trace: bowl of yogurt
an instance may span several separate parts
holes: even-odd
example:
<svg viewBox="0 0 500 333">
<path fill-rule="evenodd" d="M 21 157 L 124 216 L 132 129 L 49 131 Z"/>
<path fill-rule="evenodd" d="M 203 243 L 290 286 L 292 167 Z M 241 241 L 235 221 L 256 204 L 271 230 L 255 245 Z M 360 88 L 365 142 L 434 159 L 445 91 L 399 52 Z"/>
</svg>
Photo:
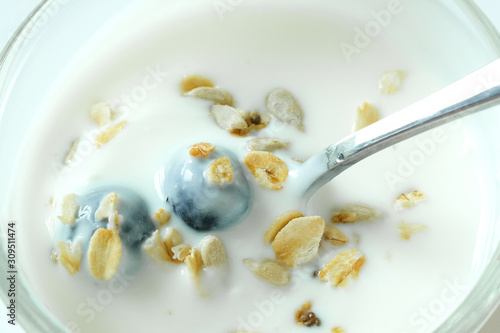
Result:
<svg viewBox="0 0 500 333">
<path fill-rule="evenodd" d="M 176 332 L 476 332 L 499 301 L 499 200 L 498 107 L 441 127 L 380 152 L 345 171 L 317 192 L 304 207 L 293 191 L 296 172 L 303 162 L 330 144 L 425 97 L 499 57 L 500 36 L 469 1 L 414 2 L 410 1 L 272 1 L 159 1 L 113 0 L 97 5 L 78 0 L 68 2 L 55 0 L 42 3 L 0 58 L 0 150 L 2 189 L 2 268 L 12 279 L 2 281 L 2 298 L 8 306 L 13 298 L 18 322 L 29 332 L 171 331 Z M 500 80 L 492 75 L 478 80 L 476 90 L 483 90 Z M 16 286 L 16 298 L 8 294 L 12 284 Z"/>
</svg>

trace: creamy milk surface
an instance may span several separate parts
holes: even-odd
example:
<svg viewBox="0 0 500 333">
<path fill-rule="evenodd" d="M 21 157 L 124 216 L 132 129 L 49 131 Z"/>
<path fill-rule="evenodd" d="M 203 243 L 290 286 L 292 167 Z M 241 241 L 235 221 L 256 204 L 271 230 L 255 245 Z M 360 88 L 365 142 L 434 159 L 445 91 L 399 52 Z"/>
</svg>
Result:
<svg viewBox="0 0 500 333">
<path fill-rule="evenodd" d="M 301 164 L 293 159 L 306 159 L 351 132 L 356 109 L 365 101 L 375 104 L 384 117 L 431 93 L 457 78 L 449 75 L 461 71 L 455 63 L 438 63 L 447 57 L 439 52 L 433 62 L 417 48 L 427 46 L 421 41 L 406 43 L 400 32 L 403 27 L 416 26 L 426 11 L 412 2 L 378 2 L 374 9 L 324 1 L 266 5 L 256 1 L 217 7 L 218 2 L 201 2 L 191 7 L 176 1 L 168 10 L 151 1 L 125 12 L 106 32 L 87 47 L 73 68 L 64 74 L 43 108 L 25 145 L 12 198 L 11 215 L 19 224 L 19 244 L 31 244 L 20 254 L 24 272 L 38 299 L 72 332 L 144 331 L 151 332 L 329 332 L 336 326 L 348 332 L 427 332 L 438 326 L 467 295 L 483 268 L 487 251 L 484 240 L 492 229 L 482 222 L 481 205 L 485 185 L 479 181 L 481 156 L 467 120 L 447 125 L 390 148 L 348 169 L 313 196 L 303 214 L 323 216 L 328 225 L 334 207 L 360 202 L 375 207 L 381 216 L 374 221 L 338 226 L 352 241 L 341 247 L 322 246 L 318 256 L 306 266 L 293 269 L 290 285 L 276 288 L 255 276 L 242 262 L 246 258 L 258 260 L 275 257 L 272 247 L 263 243 L 264 232 L 281 213 L 300 208 L 300 197 L 288 190 L 272 191 L 260 188 L 243 164 L 255 195 L 251 211 L 243 221 L 227 229 L 211 232 L 195 232 L 174 215 L 168 225 L 183 234 L 184 242 L 196 248 L 203 237 L 212 233 L 223 241 L 229 257 L 227 274 L 206 271 L 203 276 L 209 295 L 201 298 L 183 264 L 159 263 L 142 253 L 138 270 L 132 274 L 125 273 L 126 254 L 114 279 L 100 282 L 90 275 L 85 255 L 79 272 L 73 276 L 50 259 L 50 253 L 60 239 L 59 205 L 64 194 L 84 195 L 96 188 L 127 187 L 145 200 L 149 216 L 160 208 L 172 211 L 156 191 L 154 177 L 177 150 L 202 141 L 230 150 L 240 161 L 247 155 L 246 142 L 254 137 L 271 137 L 291 141 L 288 149 L 275 151 L 293 173 Z M 291 91 L 304 110 L 304 133 L 273 118 L 268 127 L 240 139 L 219 128 L 209 113 L 210 102 L 181 96 L 178 83 L 188 74 L 202 74 L 232 94 L 238 108 L 266 113 L 265 96 L 277 86 Z M 357 278 L 346 288 L 335 288 L 319 281 L 313 274 L 341 251 L 357 247 L 367 258 Z M 98 128 L 88 117 L 89 106 L 101 99 L 119 108 L 118 120 L 127 122 L 121 133 L 97 150 L 93 145 Z M 380 95 L 377 83 L 384 70 L 401 69 L 408 75 L 401 89 L 393 95 Z M 407 210 L 395 211 L 391 204 L 399 194 L 417 189 L 427 195 L 427 201 Z M 296 326 L 294 315 L 305 301 L 312 301 L 312 310 L 321 320 L 321 327 Z M 401 221 L 426 224 L 427 230 L 402 241 L 397 226 Z M 71 164 L 61 165 L 72 141 L 80 138 L 80 148 Z M 364 41 L 360 33 L 369 24 L 378 25 L 380 31 Z M 445 27 L 454 23 L 438 5 L 434 12 Z"/>
</svg>

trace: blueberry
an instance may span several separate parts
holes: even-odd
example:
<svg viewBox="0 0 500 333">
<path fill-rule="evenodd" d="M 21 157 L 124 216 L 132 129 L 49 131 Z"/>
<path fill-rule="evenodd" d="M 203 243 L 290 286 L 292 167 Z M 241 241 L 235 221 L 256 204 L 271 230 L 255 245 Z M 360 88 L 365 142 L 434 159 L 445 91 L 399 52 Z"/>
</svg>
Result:
<svg viewBox="0 0 500 333">
<path fill-rule="evenodd" d="M 123 218 L 119 228 L 119 234 L 124 248 L 130 256 L 139 256 L 141 247 L 144 242 L 152 233 L 156 228 L 149 216 L 147 207 L 143 199 L 132 191 L 122 187 L 110 187 L 108 188 L 100 188 L 84 195 L 78 195 L 78 202 L 80 206 L 78 217 L 72 226 L 64 226 L 62 232 L 61 238 L 73 240 L 77 237 L 82 238 L 83 251 L 86 251 L 90 240 L 95 230 L 102 228 L 106 228 L 107 221 L 98 221 L 95 216 L 96 211 L 99 207 L 100 203 L 109 193 L 113 192 L 118 195 L 118 212 Z"/>
<path fill-rule="evenodd" d="M 216 150 L 210 153 L 210 156 L 206 158 L 194 157 L 188 154 L 189 149 L 184 149 L 176 153 L 166 165 L 158 171 L 156 181 L 162 197 L 172 206 L 174 213 L 180 217 L 187 225 L 198 231 L 207 231 L 223 229 L 231 226 L 242 220 L 249 212 L 253 199 L 253 193 L 250 185 L 244 174 L 241 164 L 228 150 L 217 146 Z M 206 180 L 205 172 L 211 163 L 221 157 L 228 157 L 233 169 L 234 178 L 231 182 L 222 184 L 212 184 Z"/>
</svg>

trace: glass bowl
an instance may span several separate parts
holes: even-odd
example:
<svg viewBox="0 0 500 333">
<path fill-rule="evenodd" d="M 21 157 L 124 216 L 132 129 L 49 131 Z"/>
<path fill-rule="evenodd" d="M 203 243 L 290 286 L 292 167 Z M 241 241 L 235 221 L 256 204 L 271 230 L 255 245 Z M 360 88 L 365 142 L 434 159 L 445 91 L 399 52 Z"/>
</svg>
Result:
<svg viewBox="0 0 500 333">
<path fill-rule="evenodd" d="M 31 244 L 33 235 L 29 235 L 28 221 L 18 220 L 9 207 L 9 201 L 16 189 L 14 180 L 22 162 L 22 152 L 30 132 L 36 125 L 40 111 L 58 95 L 57 88 L 64 87 L 69 74 L 73 72 L 77 76 L 90 68 L 80 65 L 86 55 L 109 60 L 110 43 L 125 55 L 130 51 L 122 47 L 124 40 L 138 38 L 145 29 L 155 29 L 153 22 L 161 28 L 161 15 L 166 9 L 183 14 L 182 1 L 140 3 L 134 0 L 112 0 L 101 3 L 89 3 L 82 0 L 67 1 L 59 0 L 48 0 L 41 3 L 18 30 L 0 56 L 0 176 L 2 187 L 0 192 L 2 231 L 0 258 L 0 266 L 3 272 L 8 271 L 7 235 L 9 223 L 15 223 L 18 253 L 17 262 L 17 317 L 24 329 L 29 332 L 49 332 L 72 331 L 71 326 L 60 322 L 32 286 L 37 277 L 26 267 L 29 255 L 42 255 L 36 252 L 39 248 Z M 346 66 L 359 60 L 360 68 L 366 68 L 363 58 L 371 53 L 370 44 L 379 41 L 396 54 L 394 58 L 389 57 L 383 64 L 389 69 L 399 53 L 410 52 L 439 74 L 439 78 L 430 78 L 429 87 L 412 94 L 412 99 L 417 100 L 477 69 L 500 56 L 500 35 L 472 1 L 457 0 L 417 4 L 406 1 L 378 2 L 373 8 L 354 0 L 349 6 L 337 0 L 338 12 L 331 16 L 347 34 L 334 36 L 345 58 Z M 491 110 L 464 121 L 467 134 L 483 144 L 476 147 L 478 153 L 477 159 L 481 164 L 477 176 L 482 195 L 479 217 L 487 231 L 480 236 L 480 244 L 473 262 L 475 285 L 439 326 L 435 332 L 475 332 L 487 320 L 500 301 L 500 247 L 500 217 L 498 207 L 500 195 L 500 154 L 495 153 L 500 141 L 497 129 L 500 124 L 500 110 Z M 223 23 L 243 8 L 250 11 L 265 7 L 271 11 L 280 11 L 285 2 L 276 1 L 271 4 L 261 1 L 189 1 L 193 15 L 213 15 Z M 132 23 L 126 30 L 118 25 L 138 12 L 151 15 L 151 19 Z M 393 29 L 384 37 L 384 28 L 399 19 L 400 15 L 412 18 L 400 30 Z M 300 1 L 288 1 L 285 7 L 308 13 L 308 5 Z M 4 302 L 9 302 L 6 279 L 1 280 L 1 296 Z M 427 327 L 426 321 L 414 324 L 412 328 Z M 392 13 L 392 17 L 384 17 L 381 11 Z M 155 6 L 162 6 L 158 13 L 153 14 Z M 44 166 L 31 165 L 32 171 Z M 488 85 L 488 79 L 477 84 Z M 74 89 L 69 81 L 67 91 Z M 121 74 L 114 71 L 118 82 Z M 113 36 L 114 32 L 116 40 L 102 37 Z M 106 71 L 102 65 L 95 70 Z M 181 70 L 190 69 L 188 64 Z M 145 41 L 152 36 L 143 36 Z M 184 24 L 180 19 L 176 24 Z"/>
</svg>

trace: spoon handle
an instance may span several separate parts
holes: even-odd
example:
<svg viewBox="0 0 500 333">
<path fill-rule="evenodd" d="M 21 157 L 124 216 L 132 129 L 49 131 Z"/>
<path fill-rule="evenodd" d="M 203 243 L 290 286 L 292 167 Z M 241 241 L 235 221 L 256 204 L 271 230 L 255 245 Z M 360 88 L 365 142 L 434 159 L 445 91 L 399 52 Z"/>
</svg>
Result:
<svg viewBox="0 0 500 333">
<path fill-rule="evenodd" d="M 492 77 L 500 79 L 500 58 L 493 62 L 422 100 L 398 112 L 356 132 L 336 143 L 324 149 L 319 153 L 307 160 L 292 177 L 296 178 L 299 189 L 303 194 L 303 198 L 307 201 L 317 190 L 346 169 L 367 157 L 377 152 L 428 130 L 468 115 L 488 108 L 500 103 L 500 85 L 496 81 L 493 87 L 487 87 L 485 82 L 491 81 Z"/>
</svg>

